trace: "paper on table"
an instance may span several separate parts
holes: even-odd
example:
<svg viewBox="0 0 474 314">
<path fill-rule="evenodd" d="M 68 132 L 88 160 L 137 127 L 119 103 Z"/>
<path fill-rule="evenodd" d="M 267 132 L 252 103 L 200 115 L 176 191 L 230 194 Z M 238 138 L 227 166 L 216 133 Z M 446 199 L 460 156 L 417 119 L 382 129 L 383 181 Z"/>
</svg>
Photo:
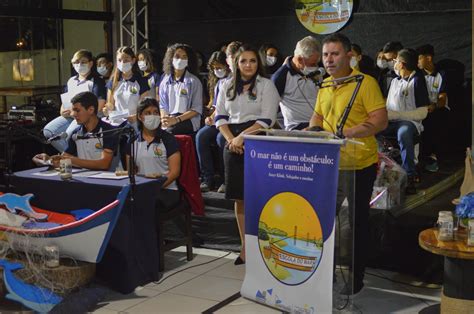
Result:
<svg viewBox="0 0 474 314">
<path fill-rule="evenodd" d="M 115 180 L 119 180 L 128 178 L 128 175 L 124 175 L 118 176 L 113 172 L 102 172 L 94 175 L 88 176 L 88 178 L 107 179 Z"/>
<path fill-rule="evenodd" d="M 59 172 L 54 169 L 50 169 L 52 170 L 47 170 L 34 173 L 32 174 L 38 176 L 43 176 L 47 177 L 59 175 Z"/>
</svg>

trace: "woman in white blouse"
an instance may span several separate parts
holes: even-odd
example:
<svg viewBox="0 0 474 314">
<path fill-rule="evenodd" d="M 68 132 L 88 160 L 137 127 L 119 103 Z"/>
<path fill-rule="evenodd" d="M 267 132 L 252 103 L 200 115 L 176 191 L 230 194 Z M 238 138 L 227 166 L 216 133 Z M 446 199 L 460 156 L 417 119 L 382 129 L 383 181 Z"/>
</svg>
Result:
<svg viewBox="0 0 474 314">
<path fill-rule="evenodd" d="M 227 141 L 227 145 L 224 151 L 226 198 L 235 200 L 235 211 L 240 233 L 242 245 L 240 256 L 236 259 L 235 264 L 241 264 L 245 262 L 244 238 L 245 234 L 244 219 L 244 155 L 244 134 L 255 134 L 259 129 L 271 127 L 275 121 L 280 98 L 277 90 L 272 81 L 264 77 L 263 66 L 256 49 L 247 45 L 243 45 L 236 54 L 233 66 L 235 70 L 233 77 L 223 83 L 222 89 L 218 96 L 216 107 L 215 123 Z"/>
</svg>

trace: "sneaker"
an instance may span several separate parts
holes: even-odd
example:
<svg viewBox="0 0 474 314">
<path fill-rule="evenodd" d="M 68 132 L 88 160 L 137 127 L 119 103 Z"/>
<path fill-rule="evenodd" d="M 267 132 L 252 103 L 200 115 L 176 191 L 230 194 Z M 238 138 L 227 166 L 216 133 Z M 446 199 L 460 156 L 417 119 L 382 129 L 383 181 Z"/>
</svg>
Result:
<svg viewBox="0 0 474 314">
<path fill-rule="evenodd" d="M 200 188 L 201 192 L 209 192 L 211 190 L 210 186 L 207 182 L 203 182 L 200 184 Z"/>
<path fill-rule="evenodd" d="M 220 193 L 225 193 L 225 184 L 221 184 L 218 189 L 217 192 Z"/>
<path fill-rule="evenodd" d="M 436 157 L 430 156 L 432 157 L 427 158 L 426 164 L 424 169 L 430 172 L 436 172 L 440 169 L 439 168 Z"/>
</svg>

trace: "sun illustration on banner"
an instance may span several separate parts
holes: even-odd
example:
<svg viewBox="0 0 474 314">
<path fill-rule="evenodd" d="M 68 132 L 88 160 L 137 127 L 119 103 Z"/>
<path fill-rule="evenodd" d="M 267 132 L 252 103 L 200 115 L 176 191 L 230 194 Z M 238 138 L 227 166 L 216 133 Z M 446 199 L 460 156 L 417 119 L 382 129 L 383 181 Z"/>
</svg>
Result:
<svg viewBox="0 0 474 314">
<path fill-rule="evenodd" d="M 260 215 L 258 232 L 259 248 L 264 262 L 270 272 L 276 279 L 285 284 L 292 285 L 298 285 L 310 278 L 317 268 L 321 259 L 323 247 L 322 230 L 319 219 L 311 204 L 304 198 L 297 194 L 289 192 L 283 192 L 272 197 L 265 205 Z"/>
</svg>

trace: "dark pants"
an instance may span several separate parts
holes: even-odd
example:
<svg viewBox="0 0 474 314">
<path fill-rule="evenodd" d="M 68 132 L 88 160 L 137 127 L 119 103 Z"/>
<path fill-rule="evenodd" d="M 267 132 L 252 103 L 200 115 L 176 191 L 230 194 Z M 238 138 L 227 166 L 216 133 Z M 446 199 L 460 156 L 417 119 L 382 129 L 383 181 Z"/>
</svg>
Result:
<svg viewBox="0 0 474 314">
<path fill-rule="evenodd" d="M 168 132 L 174 135 L 191 135 L 195 133 L 192 123 L 190 119 L 179 122 L 166 130 L 168 131 Z"/>
<path fill-rule="evenodd" d="M 430 113 L 428 115 L 423 121 L 424 129 L 422 133 L 422 137 L 421 154 L 423 158 L 430 157 L 431 154 L 439 154 L 443 146 L 447 144 L 442 141 L 445 137 L 446 129 L 447 128 L 441 127 L 446 124 L 448 117 L 449 110 L 445 108 L 440 108 L 442 109 L 437 109 Z"/>
<path fill-rule="evenodd" d="M 210 126 L 206 125 L 197 132 L 196 139 L 196 146 L 199 162 L 202 180 L 202 181 L 207 183 L 211 186 L 215 185 L 214 184 L 215 165 L 212 150 L 212 146 L 218 146 L 217 159 L 221 171 L 219 173 L 223 179 L 224 168 L 223 159 L 223 151 L 224 145 L 217 145 L 217 138 L 220 133 L 218 129 L 214 126 Z"/>
<path fill-rule="evenodd" d="M 347 197 L 349 204 L 349 215 L 350 225 L 353 231 L 353 273 L 355 286 L 361 284 L 364 277 L 364 273 L 367 261 L 369 237 L 369 217 L 370 201 L 372 194 L 374 181 L 376 177 L 377 164 L 355 171 L 345 171 L 341 170 L 339 173 L 337 200 L 336 207 L 338 214 L 343 200 Z"/>
</svg>

